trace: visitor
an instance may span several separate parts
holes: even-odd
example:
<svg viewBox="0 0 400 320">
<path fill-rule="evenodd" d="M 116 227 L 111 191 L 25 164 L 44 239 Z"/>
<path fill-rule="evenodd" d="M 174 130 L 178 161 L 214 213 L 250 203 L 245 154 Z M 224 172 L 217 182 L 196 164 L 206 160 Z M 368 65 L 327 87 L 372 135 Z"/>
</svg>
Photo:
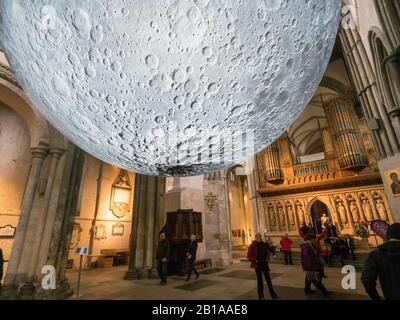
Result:
<svg viewBox="0 0 400 320">
<path fill-rule="evenodd" d="M 306 294 L 311 294 L 315 292 L 311 290 L 311 284 L 314 284 L 315 287 L 320 290 L 323 296 L 326 297 L 331 293 L 325 287 L 322 282 L 322 276 L 323 262 L 322 258 L 321 253 L 315 242 L 316 237 L 314 233 L 310 233 L 305 236 L 305 241 L 300 245 L 301 249 L 301 262 L 303 270 L 306 272 L 305 286 L 304 290 Z"/>
<path fill-rule="evenodd" d="M 353 238 L 348 234 L 346 234 L 345 237 L 345 244 L 346 248 L 345 253 L 345 259 L 347 259 L 349 254 L 350 252 L 353 260 L 356 260 L 355 251 L 356 248 L 354 242 Z"/>
<path fill-rule="evenodd" d="M 305 221 L 299 231 L 299 232 L 303 239 L 304 239 L 305 235 L 306 235 L 311 232 L 313 231 L 311 230 L 310 229 L 306 224 Z"/>
<path fill-rule="evenodd" d="M 268 237 L 267 242 L 268 248 L 271 253 L 272 253 L 273 257 L 277 256 L 276 255 L 276 246 L 270 237 Z"/>
<path fill-rule="evenodd" d="M 248 249 L 248 259 L 251 263 L 251 268 L 255 269 L 258 285 L 258 295 L 260 300 L 265 300 L 264 293 L 263 274 L 265 278 L 272 299 L 277 299 L 278 297 L 273 288 L 272 281 L 269 272 L 270 271 L 268 263 L 269 261 L 269 254 L 268 245 L 262 241 L 262 235 L 259 233 L 257 233 L 253 242 Z"/>
<path fill-rule="evenodd" d="M 157 257 L 158 265 L 158 272 L 160 279 L 161 280 L 160 285 L 166 285 L 167 283 L 168 262 L 170 251 L 170 247 L 169 242 L 166 238 L 166 237 L 165 233 L 161 233 L 160 235 L 156 259 Z"/>
<path fill-rule="evenodd" d="M 340 257 L 339 258 L 340 263 L 342 267 L 345 265 L 344 261 L 346 249 L 345 241 L 341 239 L 338 237 L 331 239 L 330 244 L 330 252 L 328 258 L 328 265 L 331 266 L 333 265 L 333 258 L 336 256 Z"/>
<path fill-rule="evenodd" d="M 320 251 L 322 255 L 322 257 L 325 263 L 323 265 L 321 270 L 322 276 L 323 278 L 327 278 L 327 274 L 326 276 L 324 265 L 328 263 L 329 252 L 329 247 L 326 245 L 322 246 L 321 243 L 321 241 L 327 237 L 327 232 L 326 227 L 321 234 L 316 235 L 315 244 L 318 248 Z M 308 234 L 304 234 L 300 229 L 300 235 L 305 241 L 305 236 Z M 309 233 L 315 233 L 311 229 Z"/>
<path fill-rule="evenodd" d="M 283 236 L 280 242 L 281 249 L 284 254 L 285 261 L 285 265 L 288 265 L 289 263 L 292 265 L 293 265 L 292 254 L 292 241 L 289 237 L 287 233 L 286 233 L 284 237 Z"/>
<path fill-rule="evenodd" d="M 327 237 L 332 240 L 332 239 L 337 238 L 338 238 L 337 229 L 336 231 L 336 226 L 334 226 L 332 222 L 330 222 L 326 225 L 326 229 L 328 233 L 327 236 Z"/>
<path fill-rule="evenodd" d="M 196 280 L 198 279 L 200 275 L 199 274 L 195 268 L 196 254 L 197 254 L 198 244 L 196 240 L 196 236 L 195 235 L 191 235 L 191 240 L 187 248 L 186 256 L 187 268 L 187 276 L 186 281 L 190 281 L 193 272 L 196 276 Z"/>
<path fill-rule="evenodd" d="M 365 263 L 361 278 L 361 279 L 366 291 L 372 300 L 380 300 L 382 299 L 376 288 L 378 278 L 379 280 L 385 300 L 400 300 L 400 223 L 393 223 L 387 230 L 386 239 L 387 241 L 381 245 L 375 250 L 370 253 Z"/>
<path fill-rule="evenodd" d="M 0 247 L 0 285 L 1 287 L 1 283 L 3 276 L 3 266 L 5 261 L 4 261 L 2 249 Z"/>
</svg>

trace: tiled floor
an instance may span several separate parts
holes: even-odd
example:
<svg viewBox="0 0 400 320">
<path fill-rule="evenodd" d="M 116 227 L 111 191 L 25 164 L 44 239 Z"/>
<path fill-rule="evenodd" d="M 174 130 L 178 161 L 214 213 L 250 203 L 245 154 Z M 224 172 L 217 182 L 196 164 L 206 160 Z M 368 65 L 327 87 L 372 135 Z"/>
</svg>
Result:
<svg viewBox="0 0 400 320">
<path fill-rule="evenodd" d="M 183 277 L 170 277 L 167 286 L 160 286 L 158 280 L 140 280 L 128 281 L 123 279 L 127 267 L 121 267 L 106 269 L 95 269 L 83 272 L 80 291 L 81 295 L 80 299 L 95 300 L 223 300 L 248 300 L 257 299 L 257 284 L 254 271 L 249 268 L 249 264 L 245 262 L 239 262 L 225 268 L 217 268 L 208 274 L 201 274 L 200 279 L 186 283 Z M 304 274 L 300 266 L 289 266 L 272 264 L 271 269 L 271 275 L 275 289 L 282 300 L 300 300 L 321 299 L 318 294 L 307 296 L 303 292 L 304 280 Z M 333 292 L 331 299 L 359 300 L 368 298 L 365 293 L 360 281 L 360 274 L 356 274 L 356 290 L 345 290 L 341 287 L 342 277 L 341 270 L 337 268 L 326 268 L 328 278 L 324 280 L 326 287 Z M 77 272 L 72 272 L 68 274 L 71 286 L 76 287 Z"/>
</svg>

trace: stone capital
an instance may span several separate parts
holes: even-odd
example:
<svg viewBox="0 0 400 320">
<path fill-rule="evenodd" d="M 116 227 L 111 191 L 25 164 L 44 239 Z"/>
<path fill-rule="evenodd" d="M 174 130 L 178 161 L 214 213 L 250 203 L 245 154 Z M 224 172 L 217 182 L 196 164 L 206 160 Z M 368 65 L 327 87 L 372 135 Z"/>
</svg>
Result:
<svg viewBox="0 0 400 320">
<path fill-rule="evenodd" d="M 57 158 L 60 159 L 65 152 L 65 150 L 60 148 L 50 148 L 50 153 L 53 158 Z"/>
<path fill-rule="evenodd" d="M 35 147 L 31 148 L 32 158 L 33 159 L 39 159 L 44 160 L 46 157 L 49 151 L 48 148 L 43 147 L 39 146 L 37 147 Z"/>
</svg>

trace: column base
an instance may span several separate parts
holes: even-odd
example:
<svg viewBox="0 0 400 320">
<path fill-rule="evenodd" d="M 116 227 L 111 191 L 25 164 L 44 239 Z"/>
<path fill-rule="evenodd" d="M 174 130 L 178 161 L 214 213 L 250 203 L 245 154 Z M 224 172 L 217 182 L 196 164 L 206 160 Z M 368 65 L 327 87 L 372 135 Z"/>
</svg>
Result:
<svg viewBox="0 0 400 320">
<path fill-rule="evenodd" d="M 126 273 L 124 277 L 125 280 L 137 280 L 145 278 L 144 275 L 144 270 L 142 269 L 133 269 L 126 272 Z"/>
<path fill-rule="evenodd" d="M 18 290 L 17 286 L 11 285 L 2 285 L 4 286 L 0 286 L 0 300 L 16 300 L 18 296 Z"/>
<path fill-rule="evenodd" d="M 153 269 L 148 269 L 147 274 L 147 278 L 150 279 L 159 279 L 159 275 L 157 269 L 155 268 L 151 268 Z"/>
<path fill-rule="evenodd" d="M 34 284 L 30 283 L 25 283 L 20 289 L 18 294 L 18 298 L 21 300 L 33 300 L 34 298 L 36 289 Z"/>
<path fill-rule="evenodd" d="M 52 290 L 45 290 L 41 288 L 42 287 L 36 289 L 35 295 L 35 299 L 40 300 L 64 300 L 72 296 L 74 292 L 70 286 L 67 280 L 65 280 L 56 284 L 56 289 Z"/>
<path fill-rule="evenodd" d="M 39 283 L 28 283 L 23 285 L 19 289 L 18 286 L 13 285 L 3 286 L 0 287 L 0 300 L 63 300 L 68 298 L 73 294 L 73 290 L 71 289 L 67 280 L 65 280 L 57 284 L 56 290 L 44 290 Z"/>
<path fill-rule="evenodd" d="M 125 274 L 124 279 L 127 280 L 133 280 L 152 279 L 157 279 L 159 278 L 157 269 L 155 268 L 151 268 L 153 269 L 136 269 L 130 270 Z"/>
</svg>

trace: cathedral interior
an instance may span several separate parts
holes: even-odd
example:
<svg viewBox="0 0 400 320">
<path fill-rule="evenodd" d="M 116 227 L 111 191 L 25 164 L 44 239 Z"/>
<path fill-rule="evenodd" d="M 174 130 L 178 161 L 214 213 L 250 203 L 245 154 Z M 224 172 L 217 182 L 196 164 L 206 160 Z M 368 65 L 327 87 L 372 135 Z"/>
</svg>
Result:
<svg viewBox="0 0 400 320">
<path fill-rule="evenodd" d="M 384 241 L 373 234 L 367 240 L 358 236 L 356 228 L 378 220 L 391 224 L 400 221 L 400 61 L 400 3 L 396 0 L 342 0 L 342 20 L 329 64 L 313 97 L 302 114 L 279 139 L 247 161 L 223 170 L 196 176 L 174 177 L 149 176 L 129 171 L 99 160 L 75 145 L 51 125 L 37 110 L 22 88 L 14 74 L 4 51 L 0 48 L 0 244 L 4 258 L 4 274 L 0 291 L 0 299 L 69 299 L 73 294 L 78 268 L 84 269 L 83 279 L 89 287 L 102 281 L 88 272 L 103 272 L 116 281 L 147 281 L 156 278 L 156 250 L 160 232 L 169 226 L 168 215 L 177 212 L 174 232 L 188 235 L 186 219 L 190 220 L 200 238 L 197 259 L 217 270 L 243 263 L 247 267 L 246 250 L 257 232 L 277 243 L 285 233 L 292 237 L 294 256 L 299 255 L 299 245 L 302 240 L 299 230 L 304 223 L 317 229 L 319 221 L 327 216 L 336 227 L 340 236 L 349 235 L 354 237 L 359 257 L 356 263 L 361 268 L 367 254 Z M 44 274 L 43 267 L 51 265 L 56 269 L 56 289 L 46 290 L 40 286 Z M 88 255 L 82 261 L 76 250 L 83 247 L 88 249 Z M 277 272 L 282 261 L 277 258 L 271 268 Z M 184 295 L 171 293 L 175 298 L 184 299 Z"/>
</svg>

